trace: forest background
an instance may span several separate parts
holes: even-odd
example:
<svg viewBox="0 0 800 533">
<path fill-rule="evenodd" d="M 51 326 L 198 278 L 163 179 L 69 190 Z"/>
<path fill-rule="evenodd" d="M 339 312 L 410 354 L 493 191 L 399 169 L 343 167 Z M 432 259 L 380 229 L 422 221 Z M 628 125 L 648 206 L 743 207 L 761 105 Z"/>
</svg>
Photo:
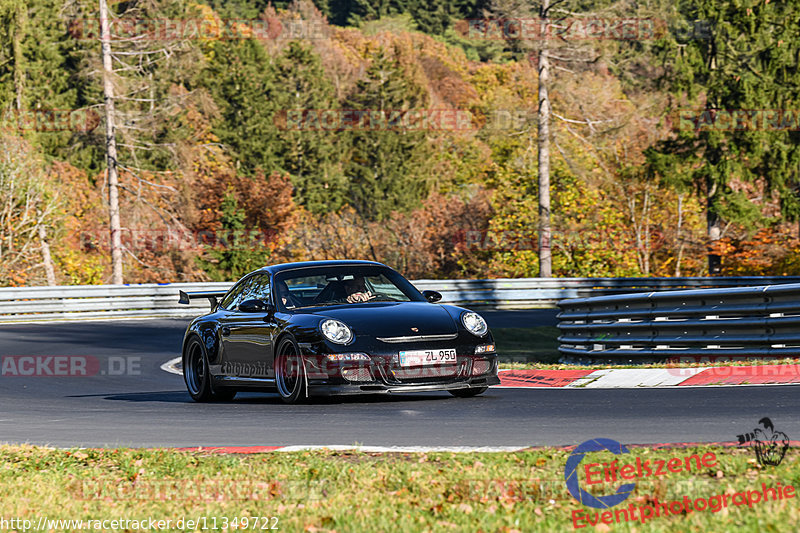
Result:
<svg viewBox="0 0 800 533">
<path fill-rule="evenodd" d="M 353 258 L 383 261 L 411 278 L 532 277 L 538 275 L 538 52 L 546 45 L 550 61 L 550 178 L 553 275 L 564 277 L 627 276 L 799 275 L 800 113 L 800 5 L 777 1 L 554 1 L 549 7 L 550 31 L 525 37 L 520 29 L 541 19 L 541 5 L 511 0 L 381 0 L 222 1 L 134 0 L 110 3 L 124 277 L 126 283 L 231 280 L 262 265 L 286 261 Z M 109 215 L 102 67 L 97 2 L 85 0 L 0 0 L 0 285 L 99 284 L 110 282 Z M 719 266 L 709 271 L 709 256 L 718 258 Z"/>
</svg>

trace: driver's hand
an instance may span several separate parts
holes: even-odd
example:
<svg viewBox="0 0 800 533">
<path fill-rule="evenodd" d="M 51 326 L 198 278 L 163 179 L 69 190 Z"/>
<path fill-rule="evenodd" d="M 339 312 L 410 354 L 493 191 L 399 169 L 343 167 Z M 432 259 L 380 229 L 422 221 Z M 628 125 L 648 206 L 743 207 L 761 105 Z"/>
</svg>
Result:
<svg viewBox="0 0 800 533">
<path fill-rule="evenodd" d="M 373 296 L 370 291 L 365 292 L 357 292 L 349 295 L 346 299 L 348 303 L 365 302 L 372 298 Z"/>
</svg>

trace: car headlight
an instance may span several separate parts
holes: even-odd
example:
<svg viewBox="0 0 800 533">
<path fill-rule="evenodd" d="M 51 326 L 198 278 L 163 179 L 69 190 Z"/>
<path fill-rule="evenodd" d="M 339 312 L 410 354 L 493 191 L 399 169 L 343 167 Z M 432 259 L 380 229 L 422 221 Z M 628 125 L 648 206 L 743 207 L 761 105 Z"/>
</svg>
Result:
<svg viewBox="0 0 800 533">
<path fill-rule="evenodd" d="M 332 319 L 326 319 L 320 323 L 320 330 L 325 337 L 332 342 L 338 344 L 347 344 L 352 340 L 353 336 L 352 330 L 347 325 L 340 321 Z"/>
<path fill-rule="evenodd" d="M 488 326 L 484 319 L 481 316 L 474 312 L 466 312 L 462 314 L 461 319 L 464 326 L 470 333 L 480 337 L 484 336 L 488 331 Z"/>
</svg>

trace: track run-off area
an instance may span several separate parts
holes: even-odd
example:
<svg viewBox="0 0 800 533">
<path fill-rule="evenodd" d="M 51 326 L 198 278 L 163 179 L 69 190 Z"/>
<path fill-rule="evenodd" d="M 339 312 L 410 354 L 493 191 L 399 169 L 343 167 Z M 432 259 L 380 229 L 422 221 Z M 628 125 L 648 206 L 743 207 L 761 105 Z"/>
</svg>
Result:
<svg viewBox="0 0 800 533">
<path fill-rule="evenodd" d="M 36 356 L 43 365 L 34 377 L 5 372 L 0 377 L 0 442 L 76 447 L 354 446 L 397 447 L 514 447 L 575 445 L 592 438 L 604 437 L 631 444 L 732 441 L 766 416 L 792 439 L 800 438 L 800 385 L 715 387 L 619 388 L 570 387 L 560 388 L 493 388 L 477 398 L 457 399 L 446 393 L 435 393 L 314 399 L 310 404 L 285 405 L 275 393 L 245 393 L 228 403 L 197 404 L 191 401 L 180 375 L 163 371 L 162 364 L 180 355 L 181 339 L 189 319 L 154 319 L 146 320 L 64 322 L 43 324 L 0 325 L 0 349 L 2 357 Z M 555 325 L 555 310 L 484 312 L 492 328 Z M 87 356 L 89 371 L 73 377 L 46 375 L 53 365 L 69 365 L 74 359 L 66 356 Z"/>
</svg>

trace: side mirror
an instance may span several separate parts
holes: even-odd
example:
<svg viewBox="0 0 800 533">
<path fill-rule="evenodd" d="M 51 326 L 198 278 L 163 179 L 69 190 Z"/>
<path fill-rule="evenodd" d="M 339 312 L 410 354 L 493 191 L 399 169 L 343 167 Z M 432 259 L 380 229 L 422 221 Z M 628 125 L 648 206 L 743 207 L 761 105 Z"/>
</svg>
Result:
<svg viewBox="0 0 800 533">
<path fill-rule="evenodd" d="M 429 303 L 435 303 L 441 300 L 443 296 L 439 292 L 431 290 L 426 290 L 421 293 Z"/>
<path fill-rule="evenodd" d="M 238 307 L 238 310 L 245 313 L 262 313 L 269 312 L 274 309 L 271 304 L 260 299 L 249 299 L 251 300 L 246 300 L 240 303 Z"/>
</svg>

